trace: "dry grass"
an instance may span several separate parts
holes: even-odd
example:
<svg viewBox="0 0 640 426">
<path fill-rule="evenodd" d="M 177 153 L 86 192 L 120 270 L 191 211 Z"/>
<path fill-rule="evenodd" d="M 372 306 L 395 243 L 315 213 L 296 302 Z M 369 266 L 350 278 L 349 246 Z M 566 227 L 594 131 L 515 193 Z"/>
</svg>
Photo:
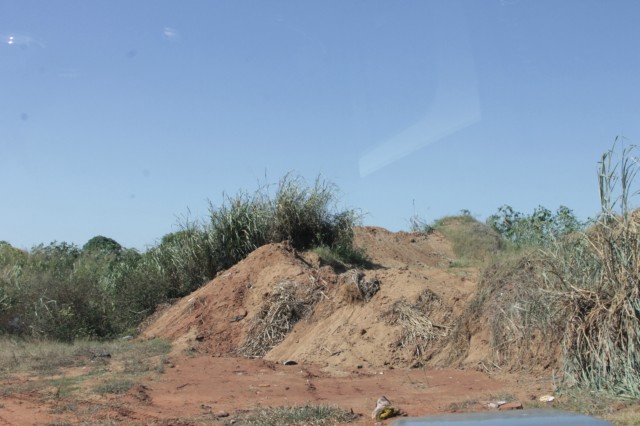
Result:
<svg viewBox="0 0 640 426">
<path fill-rule="evenodd" d="M 481 324 L 489 329 L 490 344 L 492 351 L 485 363 L 493 368 L 523 369 L 528 370 L 541 366 L 552 367 L 561 343 L 564 324 L 563 314 L 559 306 L 553 302 L 552 295 L 542 290 L 543 260 L 537 251 L 521 251 L 507 255 L 496 260 L 483 272 L 477 293 L 462 317 L 455 331 L 454 340 L 460 342 L 461 355 L 466 355 L 462 341 L 467 341 L 472 327 L 477 327 Z"/>
<path fill-rule="evenodd" d="M 352 269 L 341 275 L 342 285 L 346 286 L 344 292 L 348 301 L 351 303 L 360 302 L 369 302 L 380 289 L 380 281 L 376 278 L 365 280 L 365 273 L 356 269 Z"/>
<path fill-rule="evenodd" d="M 259 357 L 263 356 L 282 341 L 293 328 L 296 322 L 306 317 L 313 309 L 321 294 L 318 290 L 318 284 L 314 283 L 305 285 L 292 281 L 284 281 L 275 286 L 269 298 L 263 305 L 259 313 L 254 317 L 253 322 L 248 332 L 248 336 L 245 342 L 238 352 L 247 357 Z"/>
<path fill-rule="evenodd" d="M 385 315 L 388 322 L 393 325 L 399 325 L 401 329 L 401 335 L 397 342 L 400 347 L 413 348 L 414 357 L 423 358 L 430 353 L 434 342 L 447 337 L 450 330 L 450 311 L 443 305 L 439 296 L 426 289 L 412 305 L 404 299 L 397 301 Z"/>
<path fill-rule="evenodd" d="M 632 146 L 622 150 L 617 165 L 611 165 L 615 154 L 612 150 L 602 156 L 599 180 L 602 211 L 595 223 L 584 233 L 560 243 L 548 252 L 549 266 L 545 281 L 546 289 L 552 296 L 555 304 L 564 308 L 566 319 L 563 346 L 566 385 L 573 385 L 626 398 L 637 399 L 640 395 L 640 217 L 629 205 L 631 195 L 635 193 L 632 187 L 634 179 L 639 169 L 633 153 L 636 148 Z"/>
<path fill-rule="evenodd" d="M 66 400 L 68 404 L 73 404 L 79 396 L 79 392 L 114 393 L 122 393 L 127 391 L 141 375 L 151 372 L 160 372 L 158 365 L 162 363 L 164 356 L 170 349 L 169 343 L 161 340 L 152 340 L 144 342 L 119 341 L 107 342 L 98 342 L 80 341 L 70 344 L 57 342 L 15 339 L 3 337 L 0 341 L 0 365 L 3 376 L 12 378 L 12 384 L 2 387 L 0 395 L 23 394 L 27 393 L 44 401 Z M 82 373 L 68 375 L 65 369 L 82 366 Z M 101 383 L 91 388 L 90 384 L 96 379 Z"/>
</svg>

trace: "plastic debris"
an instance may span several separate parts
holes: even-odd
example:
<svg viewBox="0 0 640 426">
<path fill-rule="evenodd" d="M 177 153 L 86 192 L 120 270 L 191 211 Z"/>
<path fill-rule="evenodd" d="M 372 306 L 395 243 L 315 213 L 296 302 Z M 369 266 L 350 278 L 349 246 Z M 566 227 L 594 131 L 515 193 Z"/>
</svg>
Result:
<svg viewBox="0 0 640 426">
<path fill-rule="evenodd" d="M 502 400 L 500 401 L 491 402 L 487 403 L 487 407 L 491 409 L 496 409 L 503 405 L 507 403 L 507 401 Z"/>
<path fill-rule="evenodd" d="M 388 400 L 385 396 L 381 396 L 377 401 L 376 407 L 372 413 L 372 418 L 378 420 L 384 420 L 392 417 L 397 416 L 402 414 L 401 410 L 393 406 L 390 400 Z"/>
</svg>

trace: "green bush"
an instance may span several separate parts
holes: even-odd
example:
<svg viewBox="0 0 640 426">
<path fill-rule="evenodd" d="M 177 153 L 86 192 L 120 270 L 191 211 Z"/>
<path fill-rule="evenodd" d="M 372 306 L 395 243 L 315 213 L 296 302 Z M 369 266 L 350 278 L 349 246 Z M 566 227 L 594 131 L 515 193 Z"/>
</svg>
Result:
<svg viewBox="0 0 640 426">
<path fill-rule="evenodd" d="M 505 205 L 499 208 L 497 213 L 487 218 L 487 224 L 503 237 L 517 247 L 540 247 L 547 246 L 567 235 L 581 230 L 584 224 L 579 221 L 568 207 L 561 206 L 553 213 L 545 207 L 539 206 L 529 215 L 514 211 L 511 206 Z"/>
</svg>

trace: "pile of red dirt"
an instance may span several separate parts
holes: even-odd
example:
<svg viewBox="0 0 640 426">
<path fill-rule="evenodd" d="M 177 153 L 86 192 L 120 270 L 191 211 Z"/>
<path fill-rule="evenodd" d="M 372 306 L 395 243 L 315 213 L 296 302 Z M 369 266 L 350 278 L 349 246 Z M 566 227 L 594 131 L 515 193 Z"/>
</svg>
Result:
<svg viewBox="0 0 640 426">
<path fill-rule="evenodd" d="M 300 253 L 285 243 L 264 245 L 198 290 L 158 314 L 143 331 L 142 338 L 160 337 L 174 341 L 174 348 L 218 356 L 241 355 L 247 344 L 256 339 L 256 324 L 265 321 L 265 313 L 284 285 L 295 286 L 297 295 L 313 293 L 316 297 L 296 299 L 305 309 L 295 318 L 290 318 L 291 328 L 264 348 L 263 359 L 280 362 L 291 360 L 323 365 L 337 374 L 355 367 L 406 366 L 420 362 L 441 365 L 449 358 L 443 351 L 451 325 L 461 313 L 476 287 L 474 273 L 449 268 L 454 256 L 449 242 L 437 231 L 426 235 L 418 233 L 393 233 L 378 227 L 363 227 L 356 230 L 356 245 L 365 249 L 372 266 L 366 270 L 337 270 L 323 263 L 319 256 L 310 252 Z M 419 310 L 428 323 L 440 328 L 440 336 L 427 342 L 412 338 L 410 320 L 401 315 Z M 437 308 L 429 312 L 424 304 L 419 303 L 426 295 L 437 302 Z M 366 283 L 375 283 L 372 293 L 364 296 L 360 291 Z M 281 315 L 296 316 L 292 310 Z M 479 358 L 471 349 L 470 354 L 473 359 Z M 405 311 L 398 309 L 401 303 Z"/>
</svg>

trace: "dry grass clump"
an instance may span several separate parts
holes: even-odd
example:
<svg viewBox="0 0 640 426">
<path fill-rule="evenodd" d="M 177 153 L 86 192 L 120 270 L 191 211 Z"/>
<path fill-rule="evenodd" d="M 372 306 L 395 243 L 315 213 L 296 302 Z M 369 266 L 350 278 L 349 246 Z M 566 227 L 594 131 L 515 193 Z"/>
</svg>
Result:
<svg viewBox="0 0 640 426">
<path fill-rule="evenodd" d="M 263 356 L 282 341 L 293 328 L 296 322 L 306 317 L 311 311 L 321 295 L 318 289 L 318 283 L 305 286 L 294 281 L 283 281 L 275 286 L 269 298 L 262 306 L 260 311 L 254 318 L 245 342 L 239 351 L 242 355 L 249 357 L 259 357 Z"/>
<path fill-rule="evenodd" d="M 365 280 L 365 274 L 361 271 L 353 269 L 348 271 L 342 275 L 343 279 L 343 285 L 346 286 L 344 293 L 347 299 L 350 303 L 361 302 L 368 302 L 380 289 L 380 283 L 379 279 L 375 278 L 369 280 Z"/>
<path fill-rule="evenodd" d="M 397 301 L 385 315 L 388 322 L 393 325 L 399 325 L 402 331 L 397 343 L 400 347 L 407 348 L 413 347 L 414 356 L 421 358 L 428 357 L 432 350 L 433 343 L 448 336 L 450 328 L 450 311 L 443 305 L 440 297 L 429 290 L 424 290 L 413 305 L 404 299 Z"/>
<path fill-rule="evenodd" d="M 547 367 L 556 363 L 556 353 L 563 335 L 564 318 L 560 307 L 554 302 L 552 294 L 543 290 L 543 261 L 539 253 L 532 251 L 522 251 L 496 260 L 486 269 L 481 277 L 477 294 L 470 304 L 469 310 L 465 312 L 455 331 L 453 340 L 467 340 L 472 328 L 477 327 L 481 324 L 488 329 L 491 352 L 487 364 L 491 367 L 528 370 L 541 365 Z"/>
<path fill-rule="evenodd" d="M 636 216 L 624 215 L 603 220 L 591 228 L 580 240 L 567 243 L 550 254 L 553 259 L 551 272 L 547 278 L 547 285 L 557 299 L 565 304 L 567 323 L 563 347 L 565 356 L 564 367 L 569 384 L 575 383 L 593 389 L 636 398 L 640 395 L 640 265 L 640 220 Z"/>
</svg>

